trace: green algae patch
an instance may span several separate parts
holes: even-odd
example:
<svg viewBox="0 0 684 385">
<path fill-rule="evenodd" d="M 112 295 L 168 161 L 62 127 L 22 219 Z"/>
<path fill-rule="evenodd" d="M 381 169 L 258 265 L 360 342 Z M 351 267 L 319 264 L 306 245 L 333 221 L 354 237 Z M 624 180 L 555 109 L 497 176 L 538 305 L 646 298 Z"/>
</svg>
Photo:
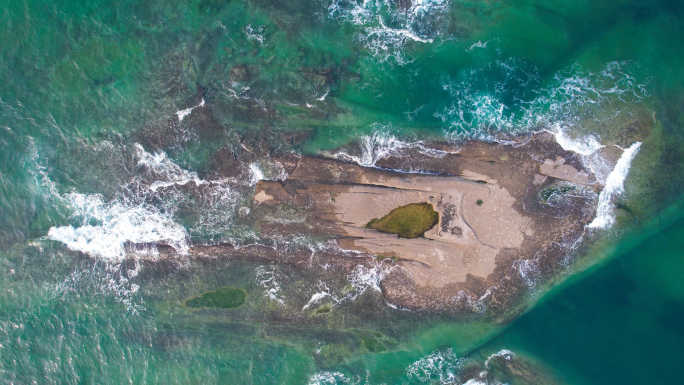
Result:
<svg viewBox="0 0 684 385">
<path fill-rule="evenodd" d="M 184 302 L 184 306 L 192 308 L 200 308 L 204 307 L 211 308 L 217 308 L 228 309 L 240 307 L 245 301 L 246 295 L 245 290 L 228 287 L 224 287 L 215 291 L 210 291 L 189 299 Z"/>
<path fill-rule="evenodd" d="M 387 349 L 382 343 L 373 338 L 362 336 L 361 337 L 362 343 L 365 349 L 372 353 L 380 353 L 386 351 Z"/>
<path fill-rule="evenodd" d="M 374 218 L 366 225 L 366 228 L 374 229 L 382 232 L 396 234 L 402 238 L 417 238 L 423 236 L 425 232 L 433 228 L 439 222 L 439 213 L 435 211 L 432 205 L 423 201 L 422 203 L 413 203 L 393 209 L 390 213 L 380 219 Z"/>
<path fill-rule="evenodd" d="M 326 314 L 331 312 L 332 308 L 330 304 L 326 304 L 318 308 L 314 311 L 314 314 L 317 315 Z"/>
</svg>

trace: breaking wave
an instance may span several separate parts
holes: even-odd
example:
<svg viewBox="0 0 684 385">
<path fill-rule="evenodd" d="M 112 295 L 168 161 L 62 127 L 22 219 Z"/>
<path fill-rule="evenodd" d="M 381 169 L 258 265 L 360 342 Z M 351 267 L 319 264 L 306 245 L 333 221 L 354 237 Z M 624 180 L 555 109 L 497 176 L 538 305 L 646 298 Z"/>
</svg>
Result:
<svg viewBox="0 0 684 385">
<path fill-rule="evenodd" d="M 503 357 L 504 359 L 508 361 L 514 358 L 515 358 L 515 353 L 507 349 L 503 349 L 498 352 L 491 355 L 486 359 L 485 363 L 485 367 L 488 368 L 489 366 L 490 361 L 494 358 L 499 357 Z"/>
<path fill-rule="evenodd" d="M 496 142 L 509 135 L 545 131 L 551 133 L 562 148 L 580 154 L 583 163 L 596 175 L 599 183 L 604 184 L 613 167 L 597 151 L 604 147 L 598 136 L 583 129 L 583 119 L 597 119 L 607 113 L 601 109 L 610 106 L 610 111 L 618 107 L 624 109 L 627 103 L 639 103 L 648 95 L 646 88 L 647 84 L 638 82 L 634 74 L 638 66 L 629 62 L 610 62 L 600 72 L 587 71 L 576 65 L 558 72 L 550 81 L 543 84 L 536 68 L 522 61 L 511 58 L 488 63 L 483 67 L 464 71 L 459 77 L 442 79 L 443 89 L 450 97 L 447 105 L 433 114 L 444 123 L 444 137 L 449 141 L 482 140 Z M 400 138 L 394 135 L 392 126 L 375 123 L 373 134 L 360 137 L 355 146 L 330 154 L 333 158 L 354 162 L 365 167 L 374 167 L 379 160 L 392 155 L 399 155 L 403 149 L 416 149 L 423 154 L 435 157 L 443 157 L 447 152 L 429 148 L 424 142 Z"/>
<path fill-rule="evenodd" d="M 425 357 L 424 357 L 410 365 L 406 370 L 407 377 L 412 380 L 417 380 L 422 383 L 434 383 L 438 380 L 440 384 L 453 384 L 458 382 L 458 371 L 462 368 L 466 361 L 464 358 L 458 358 L 456 354 L 450 348 L 445 350 L 437 350 Z"/>
<path fill-rule="evenodd" d="M 126 245 L 130 243 L 139 244 L 153 244 L 162 243 L 170 246 L 180 253 L 185 254 L 188 250 L 187 233 L 183 227 L 151 205 L 143 204 L 138 205 L 125 203 L 117 201 L 106 203 L 101 195 L 90 194 L 68 193 L 65 198 L 73 209 L 72 217 L 77 224 L 50 228 L 48 232 L 48 238 L 64 243 L 69 249 L 86 253 L 90 255 L 111 260 L 124 259 L 126 252 Z"/>
<path fill-rule="evenodd" d="M 608 176 L 605 186 L 599 195 L 596 218 L 587 226 L 590 228 L 607 228 L 612 226 L 615 222 L 614 205 L 613 200 L 624 192 L 624 183 L 630 169 L 632 161 L 640 149 L 641 142 L 636 142 L 624 151 L 613 170 Z"/>
<path fill-rule="evenodd" d="M 501 383 L 493 379 L 489 365 L 492 359 L 500 357 L 507 361 L 513 360 L 516 356 L 512 351 L 505 349 L 491 355 L 483 363 L 478 359 L 473 357 L 467 358 L 458 358 L 451 348 L 435 351 L 410 365 L 406 370 L 406 374 L 409 380 L 423 383 L 436 384 L 491 385 L 501 385 Z M 467 365 L 470 369 L 467 374 L 459 372 Z"/>
<path fill-rule="evenodd" d="M 185 117 L 191 114 L 194 109 L 199 107 L 203 107 L 205 105 L 205 101 L 203 98 L 200 103 L 198 105 L 182 110 L 180 110 L 175 113 L 180 123 L 181 122 L 182 122 Z"/>
<path fill-rule="evenodd" d="M 310 378 L 308 384 L 311 385 L 328 385 L 347 384 L 351 384 L 351 380 L 343 374 L 339 372 L 323 371 L 315 374 Z"/>
<path fill-rule="evenodd" d="M 113 199 L 107 200 L 103 195 L 72 192 L 60 194 L 45 172 L 41 183 L 51 185 L 51 194 L 69 210 L 68 225 L 49 228 L 47 238 L 65 243 L 68 248 L 108 260 L 121 260 L 128 253 L 151 256 L 157 255 L 156 245 L 163 244 L 171 247 L 181 254 L 188 253 L 191 237 L 195 236 L 201 239 L 224 239 L 229 232 L 232 221 L 232 215 L 239 197 L 226 180 L 203 180 L 196 173 L 184 169 L 172 161 L 163 152 L 150 154 L 138 143 L 129 150 L 136 163 L 129 180 L 121 186 Z M 178 222 L 189 214 L 193 221 L 185 220 L 185 227 Z M 99 147 L 116 151 L 113 145 Z"/>
<path fill-rule="evenodd" d="M 579 138 L 571 138 L 568 133 L 559 126 L 561 125 L 557 123 L 548 131 L 553 134 L 558 144 L 565 150 L 574 152 L 581 155 L 588 156 L 592 155 L 599 149 L 604 147 L 595 136 L 590 134 Z"/>
<path fill-rule="evenodd" d="M 495 141 L 498 135 L 547 130 L 555 134 L 560 144 L 565 142 L 565 133 L 588 115 L 595 114 L 598 109 L 607 105 L 641 101 L 647 94 L 647 84 L 638 82 L 634 74 L 637 66 L 630 62 L 610 62 L 599 72 L 586 71 L 579 64 L 557 72 L 549 82 L 543 83 L 536 67 L 520 60 L 509 58 L 488 63 L 481 67 L 467 70 L 456 76 L 446 77 L 442 80 L 443 89 L 450 97 L 451 102 L 440 111 L 435 112 L 434 116 L 446 124 L 445 133 L 448 139 L 455 140 L 477 139 Z M 581 146 L 576 148 L 580 153 L 591 151 L 595 144 L 589 136 Z"/>
<path fill-rule="evenodd" d="M 399 153 L 399 150 L 413 148 L 417 149 L 423 154 L 435 157 L 443 157 L 448 152 L 429 148 L 422 141 L 411 142 L 401 140 L 386 131 L 378 131 L 370 135 L 364 135 L 359 140 L 359 148 L 357 153 L 351 153 L 347 150 L 341 150 L 331 155 L 336 159 L 353 162 L 366 167 L 375 167 L 376 163 L 380 160 Z"/>
</svg>

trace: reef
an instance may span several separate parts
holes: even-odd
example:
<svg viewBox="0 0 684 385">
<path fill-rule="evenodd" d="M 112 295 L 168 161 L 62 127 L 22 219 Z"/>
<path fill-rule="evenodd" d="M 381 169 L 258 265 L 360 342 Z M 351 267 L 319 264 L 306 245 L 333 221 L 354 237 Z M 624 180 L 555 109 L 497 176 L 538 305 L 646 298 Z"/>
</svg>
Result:
<svg viewBox="0 0 684 385">
<path fill-rule="evenodd" d="M 203 294 L 189 299 L 184 302 L 185 306 L 192 308 L 220 308 L 227 309 L 236 308 L 244 304 L 246 295 L 244 290 L 227 287 L 225 287 L 218 290 L 204 293 Z"/>
</svg>

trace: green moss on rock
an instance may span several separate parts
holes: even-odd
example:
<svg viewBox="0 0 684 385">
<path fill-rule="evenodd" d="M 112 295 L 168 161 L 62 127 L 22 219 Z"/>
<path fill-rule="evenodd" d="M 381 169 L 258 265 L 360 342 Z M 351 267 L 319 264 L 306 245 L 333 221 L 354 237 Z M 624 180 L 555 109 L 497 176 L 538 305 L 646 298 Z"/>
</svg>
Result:
<svg viewBox="0 0 684 385">
<path fill-rule="evenodd" d="M 244 290 L 229 287 L 225 287 L 214 291 L 210 291 L 189 299 L 184 302 L 185 306 L 193 308 L 209 307 L 212 308 L 221 308 L 225 309 L 236 308 L 240 306 L 245 302 L 246 294 Z"/>
<path fill-rule="evenodd" d="M 370 352 L 374 353 L 378 353 L 386 351 L 387 349 L 382 343 L 373 338 L 368 337 L 364 336 L 361 336 L 362 343 L 364 347 L 365 348 Z"/>
<path fill-rule="evenodd" d="M 389 214 L 379 219 L 373 219 L 365 226 L 382 232 L 396 234 L 402 238 L 415 238 L 423 236 L 425 232 L 433 228 L 439 221 L 439 213 L 435 211 L 432 205 L 423 201 L 422 203 L 413 203 L 393 209 Z"/>
</svg>

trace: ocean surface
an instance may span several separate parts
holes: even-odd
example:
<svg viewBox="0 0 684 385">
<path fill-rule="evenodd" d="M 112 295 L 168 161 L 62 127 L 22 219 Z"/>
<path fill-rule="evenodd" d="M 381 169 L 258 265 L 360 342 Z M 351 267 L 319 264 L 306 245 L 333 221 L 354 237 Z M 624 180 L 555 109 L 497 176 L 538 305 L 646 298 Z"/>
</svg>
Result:
<svg viewBox="0 0 684 385">
<path fill-rule="evenodd" d="M 514 0 L 211 0 L 87 1 L 1 0 L 0 24 L 0 384 L 42 384 L 461 384 L 469 362 L 489 370 L 489 358 L 499 356 L 525 359 L 550 381 L 566 384 L 680 383 L 684 328 L 684 2 L 676 0 Z M 518 318 L 506 323 L 418 314 L 393 308 L 381 299 L 379 269 L 358 269 L 340 282 L 319 280 L 288 267 L 247 260 L 192 258 L 187 253 L 192 245 L 231 243 L 238 246 L 262 242 L 257 229 L 246 220 L 256 180 L 284 177 L 266 161 L 275 151 L 331 156 L 368 166 L 399 149 L 429 142 L 502 141 L 523 133 L 551 131 L 563 147 L 575 150 L 607 186 L 599 201 L 599 218 L 587 231 L 592 244 L 568 256 L 566 272 L 552 282 L 535 281 L 533 266 L 520 271 L 529 278 L 529 294 Z M 246 293 L 245 305 L 235 309 L 193 309 L 183 304 L 190 298 L 223 287 L 239 288 Z M 625 150 L 616 167 L 609 167 L 593 155 L 602 146 Z M 289 239 L 273 247 L 308 247 L 313 255 L 329 246 L 310 239 Z M 307 306 L 324 298 L 331 304 L 329 315 L 312 316 Z M 500 373 L 468 384 L 522 383 Z M 159 254 L 158 245 L 174 249 L 178 259 L 144 263 Z M 242 174 L 221 174 L 218 153 L 223 157 Z"/>
</svg>

